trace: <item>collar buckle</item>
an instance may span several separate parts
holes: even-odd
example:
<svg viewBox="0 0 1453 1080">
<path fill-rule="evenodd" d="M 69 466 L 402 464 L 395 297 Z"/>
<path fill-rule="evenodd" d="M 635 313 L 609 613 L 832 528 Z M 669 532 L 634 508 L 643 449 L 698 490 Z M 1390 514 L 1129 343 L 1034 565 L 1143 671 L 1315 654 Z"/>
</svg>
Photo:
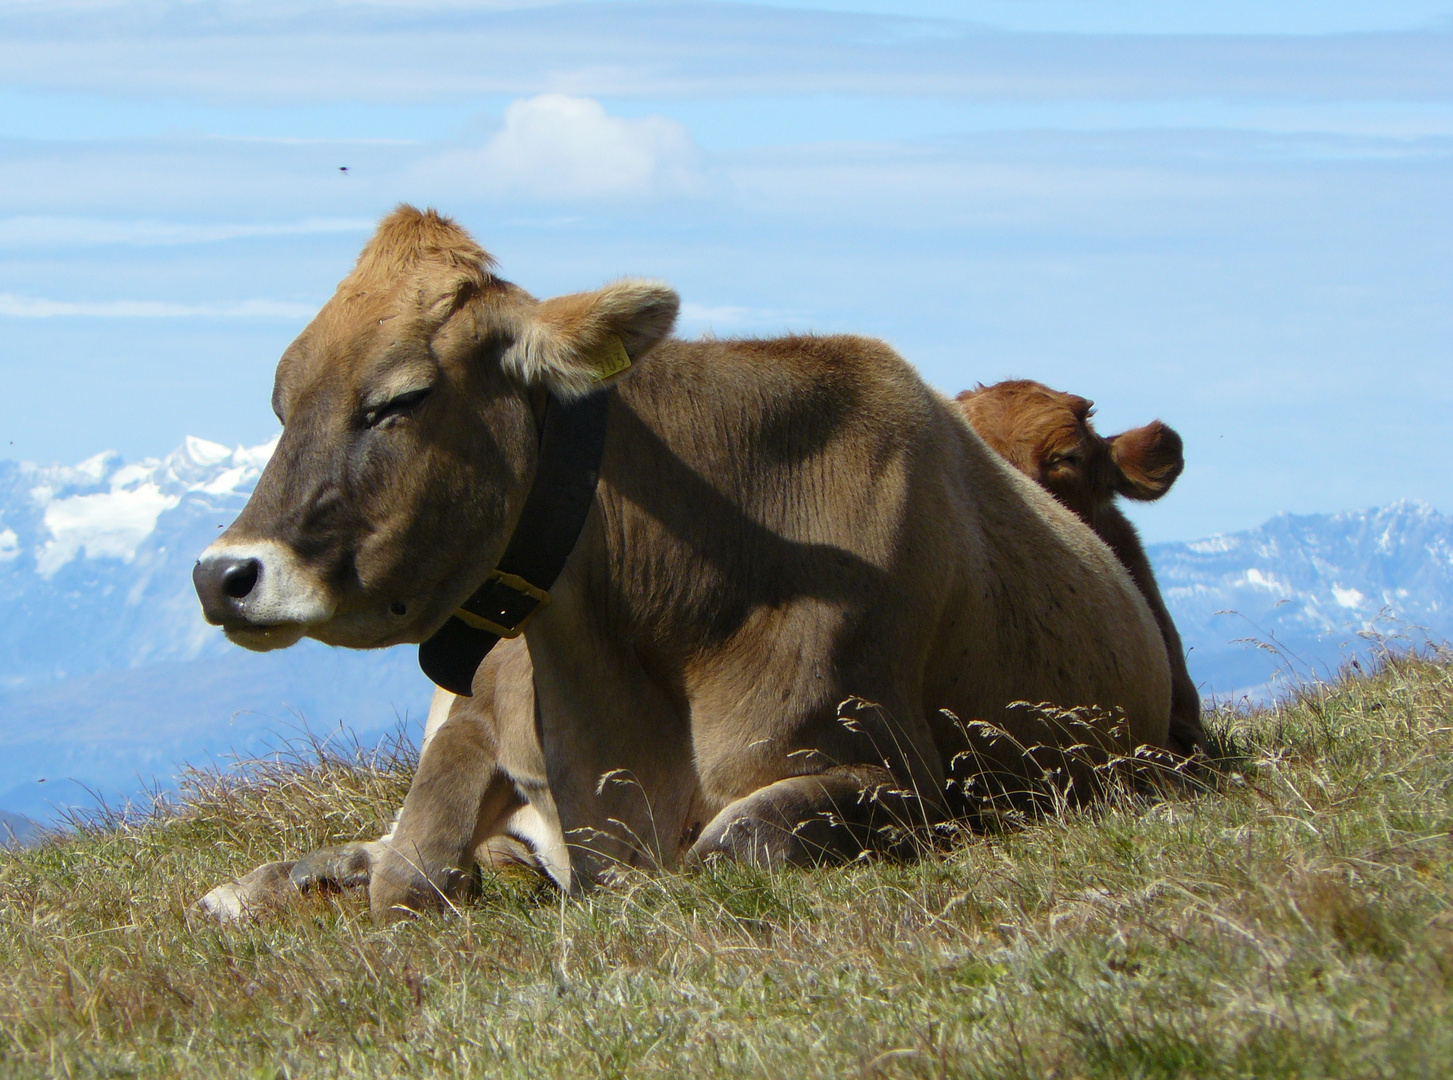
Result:
<svg viewBox="0 0 1453 1080">
<path fill-rule="evenodd" d="M 535 586 L 520 576 L 494 569 L 478 590 L 453 615 L 472 628 L 487 631 L 501 638 L 513 638 L 519 635 L 533 615 L 552 601 L 548 592 Z"/>
</svg>

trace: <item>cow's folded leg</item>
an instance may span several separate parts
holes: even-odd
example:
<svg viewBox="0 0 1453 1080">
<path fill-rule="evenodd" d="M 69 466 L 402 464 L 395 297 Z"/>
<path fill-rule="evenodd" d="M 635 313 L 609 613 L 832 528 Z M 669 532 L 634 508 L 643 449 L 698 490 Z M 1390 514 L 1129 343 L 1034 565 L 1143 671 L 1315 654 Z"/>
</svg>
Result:
<svg viewBox="0 0 1453 1080">
<path fill-rule="evenodd" d="M 728 805 L 709 822 L 686 856 L 686 865 L 698 865 L 715 854 L 760 867 L 809 866 L 848 861 L 867 851 L 895 854 L 912 848 L 912 829 L 934 822 L 935 812 L 883 767 L 846 765 L 820 774 L 792 777 L 770 784 Z"/>
<path fill-rule="evenodd" d="M 512 780 L 499 769 L 492 745 L 476 724 L 462 719 L 448 721 L 437 732 L 422 757 L 398 821 L 388 839 L 368 844 L 370 905 L 376 919 L 387 922 L 409 914 L 438 909 L 464 893 L 472 882 L 475 851 L 486 839 L 503 831 L 504 822 L 523 804 Z"/>
<path fill-rule="evenodd" d="M 323 888 L 347 888 L 368 883 L 371 849 L 378 844 L 351 843 L 312 852 L 300 859 L 266 863 L 244 876 L 214 888 L 197 902 L 194 908 L 223 922 L 244 921 L 270 909 L 275 909 L 301 893 Z"/>
<path fill-rule="evenodd" d="M 319 888 L 349 888 L 368 884 L 374 849 L 379 847 L 379 842 L 354 842 L 313 851 L 297 860 L 288 876 L 294 887 L 301 891 L 308 891 Z"/>
<path fill-rule="evenodd" d="M 297 893 L 290 881 L 290 872 L 295 864 L 289 860 L 264 864 L 246 875 L 212 889 L 196 903 L 195 909 L 224 923 L 245 921 L 266 910 L 280 906 Z"/>
<path fill-rule="evenodd" d="M 378 841 L 353 842 L 314 851 L 293 862 L 267 864 L 241 879 L 213 889 L 197 906 L 225 921 L 233 921 L 303 891 L 369 886 L 371 908 L 378 919 L 389 920 L 407 913 L 438 908 L 466 891 L 471 883 L 476 848 L 503 831 L 503 825 L 523 804 L 512 783 L 498 768 L 491 740 L 479 725 L 461 717 L 440 727 L 425 747 L 406 801 L 389 833 Z"/>
</svg>

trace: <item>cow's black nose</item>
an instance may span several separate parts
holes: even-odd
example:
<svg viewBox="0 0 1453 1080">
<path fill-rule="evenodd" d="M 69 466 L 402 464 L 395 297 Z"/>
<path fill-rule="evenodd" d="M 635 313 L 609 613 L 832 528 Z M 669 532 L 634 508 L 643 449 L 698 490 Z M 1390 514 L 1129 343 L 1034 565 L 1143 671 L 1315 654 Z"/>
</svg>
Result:
<svg viewBox="0 0 1453 1080">
<path fill-rule="evenodd" d="M 250 593 L 256 584 L 260 571 L 260 563 L 255 557 L 234 561 L 223 570 L 221 577 L 222 590 L 228 596 L 235 599 L 242 599 Z"/>
<path fill-rule="evenodd" d="M 256 587 L 262 571 L 261 561 L 253 557 L 213 557 L 200 560 L 193 569 L 193 582 L 207 620 L 214 624 L 229 625 L 246 618 L 243 602 Z"/>
</svg>

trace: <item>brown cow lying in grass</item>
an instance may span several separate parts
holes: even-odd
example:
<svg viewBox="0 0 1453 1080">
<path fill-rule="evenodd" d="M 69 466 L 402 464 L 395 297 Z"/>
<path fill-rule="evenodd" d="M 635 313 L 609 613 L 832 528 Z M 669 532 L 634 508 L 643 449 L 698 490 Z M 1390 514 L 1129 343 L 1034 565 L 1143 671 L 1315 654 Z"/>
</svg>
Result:
<svg viewBox="0 0 1453 1080">
<path fill-rule="evenodd" d="M 1172 673 L 1170 748 L 1186 756 L 1206 747 L 1199 695 L 1187 669 L 1182 642 L 1164 602 L 1136 530 L 1115 503 L 1116 496 L 1151 502 L 1166 494 L 1184 468 L 1182 442 L 1177 432 L 1158 421 L 1104 439 L 1089 424 L 1094 402 L 1027 380 L 1010 380 L 960 393 L 956 399 L 973 428 L 992 448 L 1022 472 L 1038 482 L 1091 527 L 1114 551 L 1148 602 L 1164 638 Z"/>
<path fill-rule="evenodd" d="M 286 871 L 293 886 L 371 884 L 380 911 L 399 904 L 416 909 L 433 897 L 452 896 L 475 864 L 524 863 L 569 887 L 569 848 L 535 807 L 549 799 L 545 765 L 534 730 L 533 674 L 523 641 L 503 641 L 478 672 L 472 699 L 437 690 L 424 733 L 416 790 L 390 833 L 373 843 L 357 843 L 313 853 L 299 863 L 276 864 L 264 874 L 281 886 Z M 1146 501 L 1160 498 L 1168 491 L 1184 467 L 1180 436 L 1158 421 L 1105 439 L 1089 424 L 1093 402 L 1026 380 L 1012 380 L 960 393 L 956 400 L 976 432 L 1007 461 L 1051 492 L 1108 543 L 1142 591 L 1161 628 L 1173 676 L 1169 747 L 1186 756 L 1205 744 L 1198 693 L 1189 676 L 1179 638 L 1133 526 L 1113 503 L 1118 494 Z M 491 801 L 499 795 L 501 773 L 516 787 L 516 809 L 502 821 Z M 233 888 L 225 885 L 212 902 L 221 909 Z"/>
<path fill-rule="evenodd" d="M 377 913 L 434 902 L 427 866 L 463 867 L 478 846 L 530 817 L 549 838 L 569 839 L 568 889 L 602 879 L 616 865 L 669 866 L 718 854 L 770 866 L 840 859 L 893 842 L 888 823 L 932 824 L 969 811 L 976 793 L 1037 768 L 1021 747 L 1087 740 L 1100 748 L 1167 745 L 1171 678 L 1161 633 L 1141 593 L 1111 552 L 1069 511 L 1002 460 L 886 345 L 853 336 L 686 342 L 666 339 L 678 302 L 670 289 L 637 281 L 541 302 L 492 274 L 490 258 L 448 219 L 403 208 L 384 221 L 351 275 L 280 361 L 273 401 L 284 430 L 244 512 L 204 554 L 194 575 L 206 614 L 240 644 L 267 650 L 308 636 L 357 648 L 428 639 L 497 565 L 532 484 L 546 400 L 589 394 L 623 351 L 635 368 L 608 384 L 609 425 L 591 514 L 544 608 L 514 645 L 494 650 L 479 673 L 478 711 L 533 718 L 539 745 L 519 753 L 505 722 L 486 725 L 497 746 L 445 723 L 432 739 L 386 854 L 393 868 L 372 867 L 371 901 Z M 415 847 L 411 803 L 445 809 L 455 845 L 446 860 Z M 281 863 L 239 881 L 213 908 L 232 915 L 283 891 Z M 1100 707 L 1091 730 L 1064 731 L 1018 702 Z M 1089 766 L 1067 768 L 1061 781 L 1083 793 Z M 534 679 L 507 677 L 519 662 L 532 664 Z M 840 716 L 848 698 L 878 703 Z M 978 723 L 1009 737 L 975 739 Z"/>
</svg>

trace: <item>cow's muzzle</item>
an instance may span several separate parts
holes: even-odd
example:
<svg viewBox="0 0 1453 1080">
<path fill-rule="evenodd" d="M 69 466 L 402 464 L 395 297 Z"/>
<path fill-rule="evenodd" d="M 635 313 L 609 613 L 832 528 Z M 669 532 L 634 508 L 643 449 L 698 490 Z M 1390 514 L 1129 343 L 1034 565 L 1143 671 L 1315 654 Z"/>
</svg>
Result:
<svg viewBox="0 0 1453 1080">
<path fill-rule="evenodd" d="M 221 626 L 232 641 L 252 649 L 267 650 L 291 645 L 311 629 L 328 621 L 334 614 L 335 604 L 315 576 L 289 547 L 269 540 L 238 544 L 218 542 L 206 551 L 193 569 L 193 581 L 207 621 Z"/>
</svg>

